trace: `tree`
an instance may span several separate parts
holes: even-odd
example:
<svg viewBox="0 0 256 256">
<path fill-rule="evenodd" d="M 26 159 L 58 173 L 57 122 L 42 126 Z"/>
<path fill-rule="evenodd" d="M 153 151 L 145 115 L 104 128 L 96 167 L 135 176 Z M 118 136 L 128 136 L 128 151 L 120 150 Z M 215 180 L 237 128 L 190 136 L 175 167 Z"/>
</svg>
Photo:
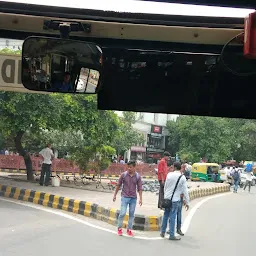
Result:
<svg viewBox="0 0 256 256">
<path fill-rule="evenodd" d="M 178 123 L 174 121 L 169 121 L 167 124 L 167 129 L 169 134 L 168 139 L 168 148 L 170 148 L 170 152 L 172 156 L 174 156 L 179 152 L 180 142 L 180 138 L 178 130 Z"/>
<path fill-rule="evenodd" d="M 123 116 L 119 118 L 118 126 L 118 130 L 116 136 L 113 141 L 111 145 L 116 149 L 118 155 L 122 152 L 129 150 L 133 145 L 138 145 L 143 143 L 144 142 L 144 138 L 142 134 L 137 131 L 133 128 L 133 125 L 136 121 L 136 113 L 132 112 L 123 112 Z"/>
<path fill-rule="evenodd" d="M 1 121 L 0 123 L 0 127 L 5 137 L 8 137 L 13 139 L 17 150 L 20 155 L 23 156 L 26 166 L 27 172 L 27 176 L 28 180 L 33 180 L 32 164 L 29 152 L 25 149 L 22 143 L 22 138 L 26 131 L 36 132 L 41 129 L 45 129 L 49 127 L 54 127 L 55 129 L 60 127 L 59 118 L 58 106 L 54 100 L 54 98 L 48 95 L 44 95 L 9 92 L 0 92 L 0 117 Z"/>
<path fill-rule="evenodd" d="M 231 156 L 234 138 L 233 131 L 230 121 L 232 119 L 222 118 L 205 117 L 191 116 L 182 116 L 177 119 L 175 124 L 171 123 L 174 121 L 169 122 L 168 127 L 171 134 L 173 134 L 172 138 L 176 138 L 176 144 L 178 144 L 179 152 L 180 155 L 183 160 L 198 161 L 202 157 L 206 157 L 209 161 L 218 162 L 223 161 Z"/>
<path fill-rule="evenodd" d="M 256 142 L 256 121 L 252 120 L 221 118 L 205 117 L 191 116 L 180 116 L 176 122 L 170 121 L 167 126 L 170 136 L 169 144 L 180 154 L 183 160 L 188 160 L 197 162 L 202 157 L 206 157 L 208 161 L 219 162 L 225 161 L 230 159 L 234 159 L 239 162 L 242 160 L 254 160 L 256 155 L 256 150 L 255 146 Z"/>
<path fill-rule="evenodd" d="M 233 154 L 234 158 L 240 160 L 238 161 L 245 160 L 255 160 L 256 158 L 256 147 L 255 149 L 256 141 L 256 122 L 253 120 L 240 120 L 236 125 L 234 131 L 235 129 L 236 135 L 236 140 L 234 141 L 233 150 Z"/>
<path fill-rule="evenodd" d="M 91 162 L 88 166 L 96 172 L 100 177 L 100 183 L 101 181 L 101 171 L 107 169 L 111 163 L 110 156 L 113 156 L 111 155 L 115 154 L 115 149 L 109 146 L 106 146 L 102 145 L 96 149 L 97 154 L 95 157 L 94 161 Z"/>
<path fill-rule="evenodd" d="M 24 158 L 26 166 L 28 178 L 29 180 L 33 179 L 32 164 L 29 152 L 26 148 L 31 150 L 32 141 L 35 137 L 40 136 L 42 146 L 49 142 L 54 142 L 58 147 L 58 139 L 64 145 L 68 145 L 70 153 L 74 159 L 80 159 L 81 152 L 85 153 L 88 148 L 96 149 L 104 145 L 110 145 L 118 129 L 118 116 L 112 111 L 97 111 L 97 100 L 96 96 L 91 96 L 64 94 L 50 94 L 46 95 L 14 93 L 12 92 L 0 92 L 0 114 L 2 129 L 5 133 L 5 137 L 10 137 L 14 139 L 15 145 L 17 150 Z M 25 145 L 21 142 L 24 135 L 26 136 Z M 71 143 L 71 138 L 77 139 Z"/>
</svg>

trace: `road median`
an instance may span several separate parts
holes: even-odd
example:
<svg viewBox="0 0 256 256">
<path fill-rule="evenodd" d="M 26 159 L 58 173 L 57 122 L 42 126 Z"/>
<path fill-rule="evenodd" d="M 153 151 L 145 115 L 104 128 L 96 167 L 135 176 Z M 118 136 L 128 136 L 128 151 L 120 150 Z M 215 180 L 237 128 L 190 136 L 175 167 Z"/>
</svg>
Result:
<svg viewBox="0 0 256 256">
<path fill-rule="evenodd" d="M 35 190 L 25 188 L 21 188 L 17 186 L 1 185 L 0 183 L 0 196 L 6 197 L 28 202 L 66 211 L 71 212 L 93 218 L 102 221 L 106 222 L 112 225 L 117 225 L 117 219 L 119 215 L 119 211 L 113 208 L 109 208 L 101 205 L 90 202 L 85 201 L 57 195 L 56 194 L 39 191 L 39 188 Z M 134 227 L 133 225 L 134 230 L 149 231 L 159 231 L 162 221 L 162 214 L 149 216 L 151 215 L 135 214 Z M 218 186 L 206 188 L 199 188 L 191 189 L 189 192 L 191 200 L 220 193 L 230 192 L 230 185 L 226 184 L 219 184 Z M 128 227 L 127 226 L 128 220 L 128 215 L 126 215 L 124 221 L 124 228 Z"/>
</svg>

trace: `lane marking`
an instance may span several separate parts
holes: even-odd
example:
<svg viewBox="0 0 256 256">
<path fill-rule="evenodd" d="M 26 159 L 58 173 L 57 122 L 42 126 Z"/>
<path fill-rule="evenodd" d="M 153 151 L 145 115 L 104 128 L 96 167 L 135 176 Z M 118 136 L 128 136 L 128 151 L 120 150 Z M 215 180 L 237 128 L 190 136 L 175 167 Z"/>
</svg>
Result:
<svg viewBox="0 0 256 256">
<path fill-rule="evenodd" d="M 96 225 L 65 213 L 57 210 L 54 210 L 50 208 L 45 208 L 41 206 L 34 205 L 27 202 L 21 201 L 15 201 L 0 197 L 0 200 L 24 206 L 43 211 L 63 217 L 80 223 L 87 226 L 116 235 L 116 230 L 113 230 Z M 224 193 L 226 194 L 222 194 L 214 195 L 204 199 L 196 204 L 190 211 L 187 216 L 182 227 L 183 232 L 186 233 L 188 230 L 193 217 L 198 209 L 205 203 L 210 200 L 213 199 L 231 194 L 232 193 Z M 133 239 L 148 240 L 163 240 L 163 238 L 159 237 L 134 236 Z M 122 236 L 127 237 L 131 238 L 125 234 Z"/>
<path fill-rule="evenodd" d="M 205 203 L 210 200 L 213 199 L 228 195 L 232 194 L 231 193 L 231 192 L 227 193 L 221 194 L 211 196 L 200 201 L 191 209 L 184 222 L 183 221 L 182 230 L 185 234 L 188 230 L 193 217 L 198 209 Z"/>
</svg>

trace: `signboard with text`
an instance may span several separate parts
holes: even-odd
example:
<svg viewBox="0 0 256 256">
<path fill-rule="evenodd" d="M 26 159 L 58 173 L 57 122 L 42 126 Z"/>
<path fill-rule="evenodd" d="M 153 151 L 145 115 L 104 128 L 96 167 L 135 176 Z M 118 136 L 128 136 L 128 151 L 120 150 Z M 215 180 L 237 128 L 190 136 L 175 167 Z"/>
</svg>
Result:
<svg viewBox="0 0 256 256">
<path fill-rule="evenodd" d="M 0 54 L 0 90 L 13 91 L 28 92 L 32 92 L 24 88 L 24 87 L 21 82 L 21 57 L 20 55 L 6 54 Z"/>
<path fill-rule="evenodd" d="M 162 126 L 151 125 L 151 133 L 160 134 L 162 134 Z"/>
</svg>

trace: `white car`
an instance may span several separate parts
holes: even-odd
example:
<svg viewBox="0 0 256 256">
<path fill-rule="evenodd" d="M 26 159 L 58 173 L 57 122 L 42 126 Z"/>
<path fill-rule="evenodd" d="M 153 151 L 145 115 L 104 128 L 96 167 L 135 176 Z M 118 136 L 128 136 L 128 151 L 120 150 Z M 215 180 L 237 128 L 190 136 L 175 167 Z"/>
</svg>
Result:
<svg viewBox="0 0 256 256">
<path fill-rule="evenodd" d="M 77 85 L 76 91 L 80 92 L 84 92 L 85 90 L 85 84 L 83 80 L 81 79 L 79 79 Z"/>
<path fill-rule="evenodd" d="M 226 167 L 220 170 L 219 171 L 220 177 L 220 181 L 223 182 L 227 182 L 228 180 L 227 173 L 228 175 L 228 170 L 231 170 L 231 168 L 229 169 Z"/>
</svg>

